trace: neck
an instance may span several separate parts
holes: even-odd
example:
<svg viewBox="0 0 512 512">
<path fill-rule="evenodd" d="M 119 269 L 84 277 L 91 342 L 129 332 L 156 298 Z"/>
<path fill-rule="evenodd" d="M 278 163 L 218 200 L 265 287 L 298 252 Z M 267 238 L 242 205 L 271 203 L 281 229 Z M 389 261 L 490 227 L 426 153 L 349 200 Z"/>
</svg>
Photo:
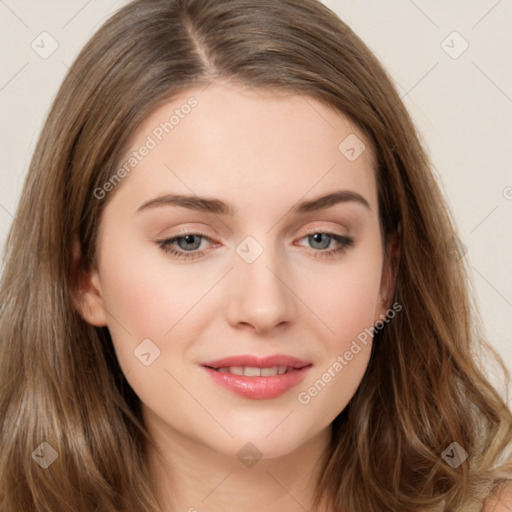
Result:
<svg viewBox="0 0 512 512">
<path fill-rule="evenodd" d="M 320 432 L 305 443 L 286 455 L 270 459 L 263 457 L 256 462 L 248 458 L 243 460 L 215 451 L 210 447 L 184 436 L 167 425 L 158 427 L 154 426 L 149 429 L 161 456 L 149 447 L 148 460 L 152 480 L 155 484 L 156 494 L 164 512 L 205 512 L 214 511 L 233 512 L 256 507 L 263 512 L 274 512 L 286 510 L 306 510 L 314 512 L 312 508 L 316 483 L 322 469 L 330 442 L 331 431 L 330 427 Z"/>
</svg>

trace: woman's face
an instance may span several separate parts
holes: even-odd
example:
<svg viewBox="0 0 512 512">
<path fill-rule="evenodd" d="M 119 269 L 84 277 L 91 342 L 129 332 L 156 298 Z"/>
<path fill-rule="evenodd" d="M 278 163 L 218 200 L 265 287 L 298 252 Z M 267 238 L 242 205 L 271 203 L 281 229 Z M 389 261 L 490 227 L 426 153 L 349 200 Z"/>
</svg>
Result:
<svg viewBox="0 0 512 512">
<path fill-rule="evenodd" d="M 346 407 L 363 377 L 371 351 L 371 327 L 385 316 L 392 282 L 384 268 L 372 150 L 367 140 L 347 119 L 312 98 L 245 89 L 216 82 L 205 89 L 191 89 L 155 111 L 134 134 L 129 151 L 119 167 L 118 179 L 96 190 L 94 201 L 107 201 L 98 239 L 98 266 L 87 279 L 83 315 L 91 324 L 108 326 L 122 370 L 141 401 L 148 428 L 166 438 L 194 442 L 231 456 L 253 450 L 269 458 L 284 455 L 328 431 L 332 420 Z"/>
</svg>

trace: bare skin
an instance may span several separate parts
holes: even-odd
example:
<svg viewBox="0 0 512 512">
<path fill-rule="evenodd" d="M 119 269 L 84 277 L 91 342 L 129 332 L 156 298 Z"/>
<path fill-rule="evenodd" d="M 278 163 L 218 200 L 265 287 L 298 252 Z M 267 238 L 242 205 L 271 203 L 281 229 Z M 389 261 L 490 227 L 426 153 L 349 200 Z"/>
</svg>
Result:
<svg viewBox="0 0 512 512">
<path fill-rule="evenodd" d="M 395 275 L 390 264 L 384 264 L 372 150 L 366 138 L 345 117 L 313 99 L 219 83 L 187 91 L 154 112 L 133 135 L 130 151 L 136 151 L 152 137 L 157 143 L 108 197 L 98 240 L 98 268 L 92 270 L 84 283 L 82 314 L 93 325 L 109 327 L 122 370 L 142 402 L 145 422 L 164 459 L 162 466 L 151 450 L 147 456 L 164 511 L 235 511 L 255 505 L 264 512 L 310 510 L 322 456 L 329 444 L 332 420 L 346 407 L 359 385 L 368 364 L 372 343 L 371 336 L 355 350 L 353 342 L 389 312 Z M 239 354 L 294 356 L 312 365 L 301 383 L 273 399 L 257 399 L 241 396 L 216 384 L 200 363 Z M 139 209 L 146 202 L 171 193 L 220 199 L 232 205 L 235 215 L 199 211 L 167 204 Z M 291 210 L 298 204 L 339 190 L 352 191 L 364 200 L 344 200 L 323 209 L 300 213 Z M 198 104 L 158 141 L 155 129 L 193 95 Z M 358 157 L 351 161 L 338 146 L 351 134 L 367 146 Z M 188 239 L 198 246 L 191 251 L 183 239 L 166 244 L 190 259 L 180 258 L 164 250 L 159 242 L 187 234 L 204 234 Z M 145 353 L 146 364 L 133 353 L 148 338 Z M 352 242 L 344 245 L 329 234 L 350 238 Z M 392 243 L 389 254 L 398 259 L 398 246 Z M 320 379 L 324 386 L 311 390 Z"/>
</svg>

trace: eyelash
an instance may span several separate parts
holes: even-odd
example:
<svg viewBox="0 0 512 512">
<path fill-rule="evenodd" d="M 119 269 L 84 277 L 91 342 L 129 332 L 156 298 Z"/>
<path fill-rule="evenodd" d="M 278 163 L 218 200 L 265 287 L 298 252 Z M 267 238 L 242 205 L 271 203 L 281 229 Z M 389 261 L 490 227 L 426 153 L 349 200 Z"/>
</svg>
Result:
<svg viewBox="0 0 512 512">
<path fill-rule="evenodd" d="M 173 248 L 171 244 L 187 236 L 193 235 L 198 236 L 211 242 L 211 240 L 206 234 L 199 232 L 184 232 L 184 233 L 169 239 L 159 240 L 156 242 L 165 253 L 173 256 L 179 259 L 186 259 L 191 260 L 199 258 L 203 256 L 205 250 L 194 252 L 180 251 Z M 343 252 L 354 244 L 354 240 L 353 238 L 333 233 L 314 230 L 304 234 L 304 235 L 301 239 L 318 234 L 323 234 L 336 241 L 340 246 L 336 248 L 328 250 L 316 250 L 315 258 L 319 253 L 322 257 L 331 258 Z"/>
</svg>

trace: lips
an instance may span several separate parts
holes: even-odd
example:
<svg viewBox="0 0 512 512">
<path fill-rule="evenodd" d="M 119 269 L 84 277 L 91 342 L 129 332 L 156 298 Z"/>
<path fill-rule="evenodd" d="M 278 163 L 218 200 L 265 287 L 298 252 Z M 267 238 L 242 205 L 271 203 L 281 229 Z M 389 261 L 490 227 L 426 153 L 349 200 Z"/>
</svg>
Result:
<svg viewBox="0 0 512 512">
<path fill-rule="evenodd" d="M 233 356 L 200 364 L 214 381 L 221 386 L 243 397 L 255 399 L 267 399 L 274 398 L 284 393 L 300 383 L 304 379 L 306 374 L 313 365 L 309 362 L 293 357 L 285 355 L 278 355 L 262 357 L 247 355 Z"/>
</svg>

